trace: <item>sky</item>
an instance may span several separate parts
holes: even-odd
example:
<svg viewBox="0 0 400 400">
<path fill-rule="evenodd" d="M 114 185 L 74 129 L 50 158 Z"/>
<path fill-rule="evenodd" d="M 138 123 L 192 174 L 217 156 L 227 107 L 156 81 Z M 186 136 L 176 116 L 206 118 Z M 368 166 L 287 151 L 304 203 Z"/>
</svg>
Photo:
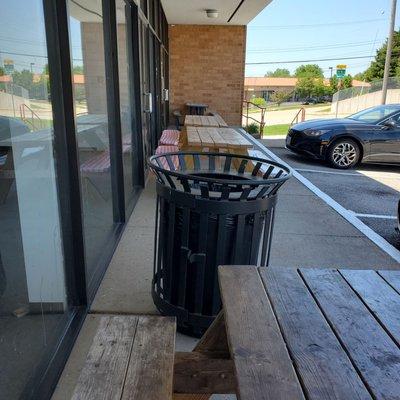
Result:
<svg viewBox="0 0 400 400">
<path fill-rule="evenodd" d="M 326 77 L 330 77 L 330 71 L 329 67 L 333 67 L 333 74 L 337 64 L 347 64 L 347 72 L 353 75 L 366 69 L 378 49 L 386 40 L 389 30 L 391 0 L 273 0 L 258 16 L 249 23 L 247 31 L 246 70 L 246 76 L 264 76 L 268 71 L 272 71 L 278 68 L 286 68 L 293 73 L 297 66 L 308 63 L 317 64 L 321 66 Z M 329 61 L 315 61 L 295 63 L 287 63 L 287 61 L 308 60 L 318 60 L 327 58 L 334 58 Z M 395 28 L 399 29 L 400 1 L 397 7 Z M 268 62 L 273 64 L 259 65 L 248 65 L 253 62 Z M 345 59 L 349 57 L 369 57 L 356 59 Z"/>
<path fill-rule="evenodd" d="M 10 59 L 14 62 L 15 70 L 20 71 L 24 69 L 31 70 L 35 73 L 42 73 L 45 67 L 48 62 L 42 0 L 14 0 L 3 8 L 0 18 L 0 66 L 2 66 L 5 59 Z M 82 65 L 82 55 L 80 29 L 80 22 L 71 17 L 70 20 L 70 28 L 72 55 L 74 65 Z"/>
</svg>

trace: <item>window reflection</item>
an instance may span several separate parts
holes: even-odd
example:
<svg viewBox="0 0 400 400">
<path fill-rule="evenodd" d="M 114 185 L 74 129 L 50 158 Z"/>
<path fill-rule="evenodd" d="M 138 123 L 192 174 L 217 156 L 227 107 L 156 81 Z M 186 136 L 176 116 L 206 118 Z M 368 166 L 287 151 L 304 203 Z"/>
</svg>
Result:
<svg viewBox="0 0 400 400">
<path fill-rule="evenodd" d="M 133 109 L 131 105 L 131 100 L 130 95 L 133 91 L 132 79 L 134 73 L 130 70 L 131 66 L 129 60 L 130 51 L 128 37 L 129 37 L 128 28 L 126 21 L 126 16 L 130 11 L 130 7 L 126 5 L 125 0 L 116 0 L 117 35 L 118 53 L 119 86 L 120 100 L 120 112 L 122 140 L 124 179 L 125 197 L 126 208 L 128 207 L 133 197 L 136 184 L 133 172 L 133 164 L 132 129 Z"/>
<path fill-rule="evenodd" d="M 71 40 L 76 126 L 76 136 L 78 145 L 84 222 L 85 252 L 88 284 L 93 279 L 105 248 L 114 227 L 113 216 L 111 182 L 111 164 L 109 144 L 109 130 L 108 121 L 103 32 L 102 6 L 100 0 L 69 0 L 68 5 L 70 16 L 70 36 Z"/>
<path fill-rule="evenodd" d="M 2 7 L 0 32 L 0 228 L 0 399 L 18 399 L 29 380 L 34 377 L 42 360 L 54 352 L 66 323 L 68 307 L 66 295 L 54 156 L 52 107 L 50 99 L 47 48 L 41 0 L 15 0 Z"/>
</svg>

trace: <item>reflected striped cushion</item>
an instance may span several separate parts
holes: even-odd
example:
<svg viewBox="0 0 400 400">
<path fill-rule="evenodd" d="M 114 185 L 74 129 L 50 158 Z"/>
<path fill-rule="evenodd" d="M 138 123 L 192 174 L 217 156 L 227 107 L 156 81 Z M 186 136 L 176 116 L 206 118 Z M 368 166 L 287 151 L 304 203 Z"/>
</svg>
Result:
<svg viewBox="0 0 400 400">
<path fill-rule="evenodd" d="M 160 146 L 161 145 L 171 145 L 178 146 L 180 137 L 180 132 L 177 130 L 164 130 L 159 141 Z"/>
<path fill-rule="evenodd" d="M 155 152 L 156 155 L 159 155 L 172 152 L 176 152 L 180 150 L 177 146 L 173 146 L 161 145 L 159 146 L 158 146 Z M 179 166 L 179 160 L 177 155 L 173 155 L 175 156 L 171 156 L 171 160 L 176 170 Z M 165 158 L 161 157 L 160 160 L 162 167 L 168 170 L 170 169 L 170 168 Z"/>
<path fill-rule="evenodd" d="M 7 160 L 7 154 L 0 154 L 0 166 L 4 166 L 6 164 Z"/>
<path fill-rule="evenodd" d="M 82 164 L 80 168 L 82 172 L 89 173 L 102 173 L 106 172 L 110 169 L 111 165 L 110 160 L 110 156 L 109 151 L 104 151 L 104 152 L 97 155 L 87 160 L 83 163 Z"/>
</svg>

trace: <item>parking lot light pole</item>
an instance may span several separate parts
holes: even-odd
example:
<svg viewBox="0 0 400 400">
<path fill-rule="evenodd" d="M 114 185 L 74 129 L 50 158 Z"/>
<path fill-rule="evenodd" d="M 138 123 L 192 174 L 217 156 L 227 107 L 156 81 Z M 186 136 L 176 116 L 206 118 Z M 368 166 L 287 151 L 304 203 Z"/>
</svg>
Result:
<svg viewBox="0 0 400 400">
<path fill-rule="evenodd" d="M 392 0 L 391 14 L 390 19 L 390 26 L 388 39 L 387 44 L 384 73 L 382 88 L 382 95 L 381 104 L 386 104 L 387 90 L 391 59 L 392 49 L 393 37 L 395 22 L 396 6 L 397 0 Z"/>
</svg>

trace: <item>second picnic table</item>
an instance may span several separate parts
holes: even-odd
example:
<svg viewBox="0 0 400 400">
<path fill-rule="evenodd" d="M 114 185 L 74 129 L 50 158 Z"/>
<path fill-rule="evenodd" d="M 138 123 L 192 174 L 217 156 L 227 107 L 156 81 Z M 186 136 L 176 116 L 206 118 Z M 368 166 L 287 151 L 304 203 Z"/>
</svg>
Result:
<svg viewBox="0 0 400 400">
<path fill-rule="evenodd" d="M 253 144 L 236 130 L 236 129 L 228 127 L 225 121 L 219 116 L 205 116 L 187 115 L 185 118 L 185 128 L 184 126 L 180 150 L 201 150 L 208 149 L 211 151 L 228 151 L 233 153 L 246 154 L 248 149 L 253 147 Z"/>
</svg>

